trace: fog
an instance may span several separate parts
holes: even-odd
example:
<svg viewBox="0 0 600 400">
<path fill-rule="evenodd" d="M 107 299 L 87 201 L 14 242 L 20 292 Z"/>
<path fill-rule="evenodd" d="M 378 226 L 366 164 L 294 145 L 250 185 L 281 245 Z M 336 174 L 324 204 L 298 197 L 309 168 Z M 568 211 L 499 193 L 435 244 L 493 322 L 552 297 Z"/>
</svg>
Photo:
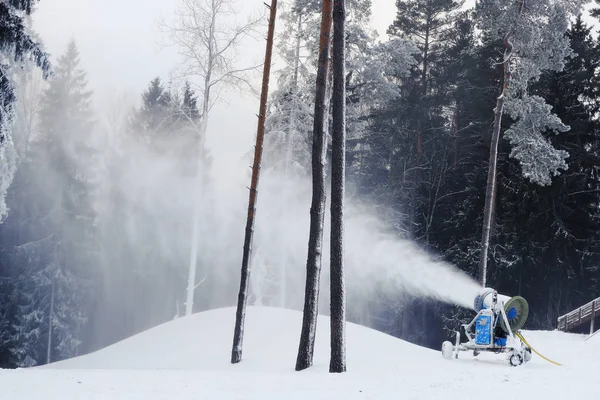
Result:
<svg viewBox="0 0 600 400">
<path fill-rule="evenodd" d="M 100 247 L 106 251 L 102 274 L 102 301 L 97 304 L 93 317 L 92 342 L 99 346 L 125 335 L 183 315 L 192 223 L 193 193 L 197 181 L 189 171 L 190 159 L 182 159 L 177 153 L 188 144 L 171 139 L 161 142 L 160 151 L 148 150 L 126 136 L 105 140 L 101 130 L 99 142 L 106 143 L 102 157 L 105 183 L 101 195 L 97 198 L 100 226 Z M 429 298 L 470 308 L 479 286 L 466 275 L 402 238 L 371 205 L 353 196 L 351 183 L 345 212 L 346 222 L 345 260 L 348 300 L 348 315 L 352 320 L 367 323 L 370 312 L 376 313 L 386 300 L 408 296 Z M 264 169 L 260 180 L 251 272 L 249 304 L 283 307 L 301 310 L 304 298 L 304 281 L 307 250 L 311 188 L 310 176 L 291 179 L 275 169 Z M 248 153 L 240 162 L 225 169 L 209 163 L 202 168 L 208 179 L 201 187 L 199 248 L 194 311 L 236 305 L 246 218 L 252 154 Z M 329 212 L 326 217 L 320 304 L 320 312 L 328 314 Z M 269 164 L 269 157 L 285 157 L 268 151 L 264 162 Z"/>
</svg>

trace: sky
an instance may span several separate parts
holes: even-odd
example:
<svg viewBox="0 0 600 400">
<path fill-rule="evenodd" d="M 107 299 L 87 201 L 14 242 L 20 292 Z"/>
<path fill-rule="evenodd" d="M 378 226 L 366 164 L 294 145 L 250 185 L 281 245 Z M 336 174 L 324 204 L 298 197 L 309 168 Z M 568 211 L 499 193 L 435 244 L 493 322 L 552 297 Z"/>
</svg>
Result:
<svg viewBox="0 0 600 400">
<path fill-rule="evenodd" d="M 90 88 L 96 93 L 95 100 L 97 110 L 101 114 L 116 96 L 124 94 L 136 102 L 152 78 L 159 76 L 164 80 L 168 80 L 178 59 L 176 51 L 171 48 L 164 48 L 160 44 L 166 38 L 160 33 L 157 23 L 160 16 L 169 16 L 179 0 L 41 0 L 33 16 L 34 28 L 41 36 L 53 60 L 64 51 L 69 40 L 75 39 L 80 49 L 82 67 L 87 71 Z M 210 119 L 207 143 L 213 150 L 216 164 L 230 165 L 231 161 L 238 160 L 251 149 L 256 133 L 256 114 L 258 110 L 258 97 L 236 94 L 227 96 L 227 101 L 216 107 Z M 373 0 L 373 26 L 382 38 L 396 15 L 395 0 Z M 264 56 L 264 42 L 259 41 L 244 48 L 245 53 L 254 56 Z M 262 9 L 264 0 L 236 0 L 247 11 Z M 466 6 L 473 4 L 475 0 L 467 0 Z"/>
<path fill-rule="evenodd" d="M 168 80 L 177 61 L 176 51 L 160 46 L 164 38 L 160 32 L 157 23 L 160 16 L 168 16 L 179 0 L 41 0 L 33 16 L 34 29 L 40 34 L 53 61 L 62 53 L 71 39 L 75 38 L 80 50 L 82 67 L 87 71 L 90 88 L 96 93 L 95 100 L 97 111 L 101 114 L 117 95 L 125 94 L 133 101 L 138 101 L 141 93 L 147 86 L 150 80 L 157 76 Z M 225 164 L 238 159 L 251 149 L 256 133 L 256 114 L 258 110 L 258 99 L 249 95 L 243 96 L 228 96 L 227 102 L 215 107 L 209 123 L 208 145 L 212 148 L 216 158 Z M 373 0 L 373 23 L 382 36 L 395 16 L 395 0 Z M 262 56 L 264 52 L 264 43 L 258 43 L 244 50 L 249 53 Z M 264 0 L 256 0 L 254 8 L 262 7 Z M 238 0 L 239 3 L 251 4 L 250 0 Z"/>
</svg>

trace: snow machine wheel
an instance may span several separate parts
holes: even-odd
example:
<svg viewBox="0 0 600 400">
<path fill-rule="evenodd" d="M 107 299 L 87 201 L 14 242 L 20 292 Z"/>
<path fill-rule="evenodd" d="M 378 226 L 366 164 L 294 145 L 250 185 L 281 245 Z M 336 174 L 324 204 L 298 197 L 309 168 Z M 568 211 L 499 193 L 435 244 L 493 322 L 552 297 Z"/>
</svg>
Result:
<svg viewBox="0 0 600 400">
<path fill-rule="evenodd" d="M 515 367 L 521 365 L 523 362 L 523 358 L 517 353 L 511 353 L 509 357 L 509 361 L 510 365 Z"/>
<path fill-rule="evenodd" d="M 445 359 L 452 359 L 454 350 L 454 347 L 452 343 L 448 341 L 444 341 L 442 344 L 442 354 Z"/>
</svg>

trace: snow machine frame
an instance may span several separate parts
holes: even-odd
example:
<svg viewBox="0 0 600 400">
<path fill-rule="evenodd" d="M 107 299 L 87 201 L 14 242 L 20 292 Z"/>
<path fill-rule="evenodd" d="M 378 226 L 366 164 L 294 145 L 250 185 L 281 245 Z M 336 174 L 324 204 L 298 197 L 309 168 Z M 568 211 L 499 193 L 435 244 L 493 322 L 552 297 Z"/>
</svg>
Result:
<svg viewBox="0 0 600 400">
<path fill-rule="evenodd" d="M 458 355 L 460 351 L 473 351 L 473 355 L 476 356 L 483 352 L 491 352 L 497 354 L 506 353 L 506 359 L 511 366 L 518 366 L 531 360 L 531 349 L 520 340 L 513 331 L 510 324 L 505 310 L 504 301 L 498 301 L 497 291 L 492 291 L 492 307 L 480 309 L 470 323 L 461 325 L 467 339 L 466 343 L 460 343 L 461 338 L 460 329 L 455 331 L 456 337 L 454 346 L 450 341 L 445 341 L 442 345 L 442 354 L 445 359 L 458 359 Z M 490 332 L 489 344 L 477 344 L 475 335 L 470 332 L 482 316 L 489 316 L 492 324 L 491 328 L 488 328 Z M 498 324 L 501 324 L 503 330 L 506 334 L 506 342 L 498 345 L 496 333 Z"/>
</svg>

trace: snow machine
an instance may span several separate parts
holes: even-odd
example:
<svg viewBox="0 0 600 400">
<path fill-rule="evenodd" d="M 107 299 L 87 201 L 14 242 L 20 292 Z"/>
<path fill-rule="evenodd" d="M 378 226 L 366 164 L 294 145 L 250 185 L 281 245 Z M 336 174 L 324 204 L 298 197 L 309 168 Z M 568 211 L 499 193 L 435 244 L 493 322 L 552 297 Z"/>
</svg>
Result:
<svg viewBox="0 0 600 400">
<path fill-rule="evenodd" d="M 456 333 L 456 341 L 454 345 L 449 341 L 442 342 L 442 356 L 447 359 L 458 358 L 459 351 L 473 351 L 473 355 L 477 356 L 482 352 L 490 352 L 498 354 L 505 353 L 507 360 L 511 366 L 518 366 L 531 360 L 531 348 L 522 341 L 519 331 L 526 322 L 529 310 L 527 301 L 520 296 L 510 297 L 498 294 L 496 290 L 489 288 L 485 288 L 476 296 L 473 308 L 477 313 L 474 319 L 468 324 L 461 324 L 467 342 L 461 343 L 460 328 Z"/>
</svg>

